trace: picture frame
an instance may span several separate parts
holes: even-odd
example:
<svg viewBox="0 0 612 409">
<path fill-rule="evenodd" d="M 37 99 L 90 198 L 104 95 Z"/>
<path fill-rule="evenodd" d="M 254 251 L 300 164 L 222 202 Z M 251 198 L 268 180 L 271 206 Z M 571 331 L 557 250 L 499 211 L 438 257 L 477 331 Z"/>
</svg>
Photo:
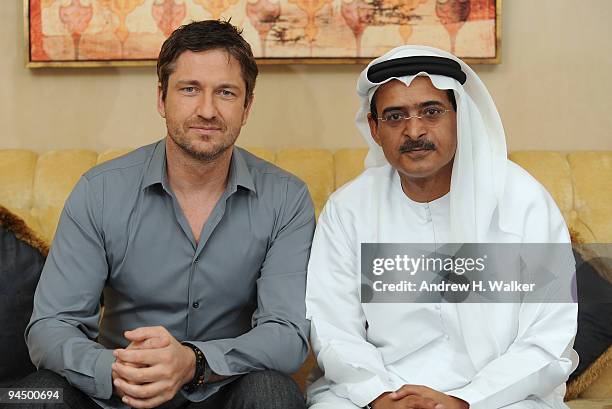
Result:
<svg viewBox="0 0 612 409">
<path fill-rule="evenodd" d="M 165 38 L 178 26 L 192 21 L 215 18 L 226 20 L 243 29 L 243 36 L 252 46 L 258 64 L 364 64 L 397 45 L 408 43 L 428 45 L 448 50 L 470 64 L 497 64 L 501 62 L 501 22 L 502 0 L 24 0 L 24 34 L 26 50 L 26 66 L 31 68 L 50 67 L 86 67 L 153 66 Z"/>
</svg>

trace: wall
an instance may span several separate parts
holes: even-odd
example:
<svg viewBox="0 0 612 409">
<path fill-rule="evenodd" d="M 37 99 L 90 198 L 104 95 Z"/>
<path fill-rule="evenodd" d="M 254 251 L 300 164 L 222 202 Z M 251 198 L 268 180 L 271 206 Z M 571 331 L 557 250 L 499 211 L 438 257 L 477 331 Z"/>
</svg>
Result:
<svg viewBox="0 0 612 409">
<path fill-rule="evenodd" d="M 502 23 L 502 63 L 498 65 L 476 65 L 475 69 L 490 89 L 505 124 L 509 149 L 594 150 L 612 150 L 612 114 L 610 110 L 612 59 L 610 40 L 612 36 L 612 0 L 504 0 Z M 109 147 L 138 146 L 163 137 L 165 132 L 164 124 L 155 109 L 155 67 L 79 69 L 25 69 L 22 0 L 3 0 L 0 10 L 0 46 L 3 56 L 0 66 L 1 89 L 0 94 L 0 148 L 24 148 L 40 151 L 63 148 L 87 148 L 102 150 Z M 240 138 L 240 144 L 273 148 L 306 146 L 331 148 L 364 146 L 354 127 L 353 120 L 358 103 L 354 90 L 357 77 L 363 67 L 355 65 L 294 66 L 261 66 L 253 112 Z"/>
</svg>

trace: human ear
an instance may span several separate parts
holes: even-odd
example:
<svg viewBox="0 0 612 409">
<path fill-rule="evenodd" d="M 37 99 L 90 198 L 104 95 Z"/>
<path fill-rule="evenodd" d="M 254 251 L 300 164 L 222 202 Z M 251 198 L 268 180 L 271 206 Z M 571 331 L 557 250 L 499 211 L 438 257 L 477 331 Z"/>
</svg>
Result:
<svg viewBox="0 0 612 409">
<path fill-rule="evenodd" d="M 372 117 L 371 113 L 368 113 L 367 116 L 368 123 L 370 130 L 372 136 L 375 142 L 380 146 L 382 146 L 378 132 L 378 119 Z"/>
</svg>

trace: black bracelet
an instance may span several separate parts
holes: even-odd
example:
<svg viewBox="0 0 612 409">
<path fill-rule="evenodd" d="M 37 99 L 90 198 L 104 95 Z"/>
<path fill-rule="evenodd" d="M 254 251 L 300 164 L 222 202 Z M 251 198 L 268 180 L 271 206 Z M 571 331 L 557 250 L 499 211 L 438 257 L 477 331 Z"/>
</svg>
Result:
<svg viewBox="0 0 612 409">
<path fill-rule="evenodd" d="M 204 355 L 201 350 L 194 345 L 190 343 L 186 342 L 182 342 L 182 344 L 192 349 L 195 355 L 196 359 L 195 366 L 196 366 L 194 376 L 192 380 L 188 383 L 184 385 L 184 389 L 189 393 L 193 392 L 199 387 L 205 384 L 208 380 L 210 376 L 210 369 L 207 364 Z"/>
</svg>

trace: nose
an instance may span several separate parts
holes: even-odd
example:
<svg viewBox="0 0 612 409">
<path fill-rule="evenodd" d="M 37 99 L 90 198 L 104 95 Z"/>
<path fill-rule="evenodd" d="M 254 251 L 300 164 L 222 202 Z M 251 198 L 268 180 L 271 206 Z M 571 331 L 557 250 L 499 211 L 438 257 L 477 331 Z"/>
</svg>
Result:
<svg viewBox="0 0 612 409">
<path fill-rule="evenodd" d="M 422 120 L 417 117 L 412 117 L 404 121 L 405 124 L 403 134 L 411 139 L 415 140 L 420 138 L 426 134 L 427 129 L 424 125 Z"/>
<path fill-rule="evenodd" d="M 198 101 L 196 108 L 196 114 L 204 119 L 209 120 L 216 118 L 217 114 L 217 108 L 216 108 L 214 96 L 212 92 L 203 92 Z"/>
</svg>

